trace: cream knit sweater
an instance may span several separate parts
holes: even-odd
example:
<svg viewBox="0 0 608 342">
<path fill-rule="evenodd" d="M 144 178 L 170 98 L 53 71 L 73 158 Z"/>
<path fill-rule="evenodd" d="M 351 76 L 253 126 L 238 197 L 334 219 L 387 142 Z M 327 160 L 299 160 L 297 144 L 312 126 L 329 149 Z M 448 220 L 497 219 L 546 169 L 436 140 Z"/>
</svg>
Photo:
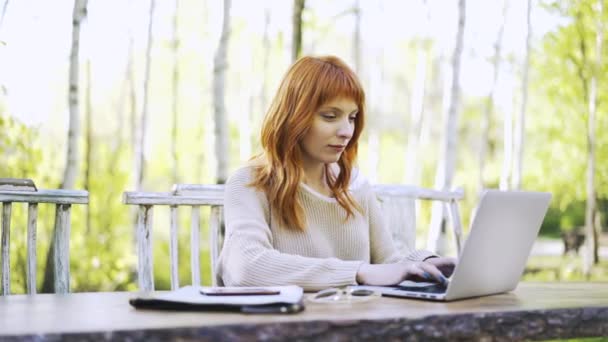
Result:
<svg viewBox="0 0 608 342">
<path fill-rule="evenodd" d="M 218 263 L 218 273 L 226 286 L 255 286 L 296 284 L 307 290 L 316 290 L 329 287 L 356 284 L 356 273 L 362 263 L 376 264 L 415 261 L 420 261 L 434 254 L 426 251 L 413 251 L 406 256 L 399 254 L 384 223 L 379 205 L 369 183 L 354 169 L 350 192 L 363 209 L 363 215 L 357 211 L 355 217 L 345 221 L 346 212 L 335 199 L 325 196 L 302 184 L 297 193 L 306 218 L 306 230 L 300 231 L 280 226 L 276 217 L 271 218 L 269 204 L 264 193 L 248 186 L 252 178 L 252 167 L 245 167 L 238 170 L 227 182 L 224 201 L 226 236 Z"/>
</svg>

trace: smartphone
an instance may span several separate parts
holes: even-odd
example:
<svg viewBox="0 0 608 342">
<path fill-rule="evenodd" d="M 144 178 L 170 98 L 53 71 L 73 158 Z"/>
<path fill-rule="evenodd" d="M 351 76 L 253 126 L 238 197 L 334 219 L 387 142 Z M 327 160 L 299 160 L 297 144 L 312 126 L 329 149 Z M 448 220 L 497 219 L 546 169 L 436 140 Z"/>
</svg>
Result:
<svg viewBox="0 0 608 342">
<path fill-rule="evenodd" d="M 258 295 L 276 295 L 280 294 L 280 290 L 276 290 L 267 288 L 229 288 L 231 287 L 223 288 L 220 287 L 216 288 L 209 288 L 201 290 L 200 293 L 204 295 L 211 296 L 235 296 Z"/>
</svg>

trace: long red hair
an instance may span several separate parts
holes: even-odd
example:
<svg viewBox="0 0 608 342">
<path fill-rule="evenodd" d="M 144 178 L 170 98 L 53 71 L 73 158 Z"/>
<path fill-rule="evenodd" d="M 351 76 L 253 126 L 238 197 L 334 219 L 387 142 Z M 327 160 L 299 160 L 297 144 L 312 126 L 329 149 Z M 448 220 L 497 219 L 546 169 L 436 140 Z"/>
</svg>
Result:
<svg viewBox="0 0 608 342">
<path fill-rule="evenodd" d="M 298 199 L 297 192 L 303 177 L 301 141 L 311 127 L 314 116 L 322 105 L 337 98 L 347 98 L 355 102 L 358 108 L 353 135 L 337 163 L 341 171 L 336 176 L 330 171 L 328 164 L 325 168 L 326 181 L 338 203 L 346 210 L 346 220 L 354 215 L 354 210 L 362 211 L 360 207 L 348 192 L 352 168 L 357 156 L 358 140 L 364 125 L 365 109 L 365 94 L 355 73 L 339 58 L 332 56 L 304 57 L 295 62 L 286 73 L 264 119 L 261 131 L 261 144 L 264 151 L 253 159 L 253 179 L 250 185 L 264 191 L 272 208 L 276 210 L 274 217 L 278 218 L 286 227 L 303 230 L 306 224 L 302 207 Z"/>
</svg>

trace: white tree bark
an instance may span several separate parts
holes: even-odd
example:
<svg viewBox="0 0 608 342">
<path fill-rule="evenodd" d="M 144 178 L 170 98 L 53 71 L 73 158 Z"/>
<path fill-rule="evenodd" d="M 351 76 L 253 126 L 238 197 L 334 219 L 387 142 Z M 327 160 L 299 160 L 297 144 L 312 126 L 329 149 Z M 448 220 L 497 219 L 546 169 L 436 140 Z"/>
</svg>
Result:
<svg viewBox="0 0 608 342">
<path fill-rule="evenodd" d="M 292 22 L 292 62 L 294 62 L 300 57 L 302 49 L 302 13 L 305 7 L 305 0 L 294 0 L 294 4 Z"/>
<path fill-rule="evenodd" d="M 262 67 L 263 74 L 261 78 L 260 90 L 259 95 L 259 101 L 260 107 L 258 116 L 262 118 L 267 109 L 267 95 L 266 90 L 267 84 L 267 80 L 270 52 L 270 39 L 269 35 L 270 19 L 270 8 L 266 7 L 264 10 L 264 29 L 262 45 L 263 53 Z"/>
<path fill-rule="evenodd" d="M 513 161 L 513 109 L 512 105 L 507 105 L 504 110 L 503 123 L 503 158 L 500 178 L 499 183 L 499 188 L 502 190 L 509 190 L 509 179 L 511 168 Z"/>
<path fill-rule="evenodd" d="M 458 5 L 458 22 L 456 40 L 451 62 L 451 71 L 449 99 L 449 104 L 445 122 L 445 133 L 442 151 L 443 152 L 438 165 L 435 188 L 440 189 L 447 190 L 451 189 L 457 157 L 458 114 L 460 105 L 459 100 L 459 80 L 465 24 L 465 15 L 466 5 L 465 0 L 459 0 Z M 432 212 L 431 225 L 428 236 L 427 245 L 428 250 L 444 253 L 446 251 L 437 249 L 441 233 L 445 231 L 445 221 L 446 216 L 445 209 L 441 203 L 434 203 Z"/>
<path fill-rule="evenodd" d="M 69 103 L 69 125 L 67 143 L 67 152 L 66 165 L 64 170 L 62 182 L 60 187 L 64 189 L 70 189 L 74 188 L 78 169 L 78 139 L 80 134 L 79 121 L 79 65 L 80 29 L 82 21 L 86 18 L 87 0 L 75 0 L 72 18 L 72 40 L 70 56 L 68 101 Z M 54 292 L 55 276 L 54 272 L 56 267 L 54 254 L 56 237 L 62 229 L 61 225 L 63 224 L 56 215 L 54 224 L 51 242 L 48 250 L 42 289 L 43 293 Z"/>
<path fill-rule="evenodd" d="M 137 132 L 137 139 L 135 147 L 135 190 L 141 190 L 141 188 L 145 173 L 145 150 L 147 134 L 147 129 L 149 98 L 150 79 L 151 59 L 152 59 L 151 52 L 153 44 L 153 33 L 152 33 L 156 0 L 150 0 L 149 15 L 147 38 L 146 57 L 143 84 L 143 92 L 142 107 L 139 125 Z"/>
<path fill-rule="evenodd" d="M 178 111 L 179 91 L 179 40 L 178 21 L 180 4 L 180 0 L 175 0 L 173 23 L 173 55 L 172 92 L 172 116 L 171 143 L 172 176 L 173 185 L 179 183 L 179 176 L 178 143 L 178 133 L 179 115 Z"/>
<path fill-rule="evenodd" d="M 596 201 L 595 181 L 596 155 L 596 121 L 598 97 L 598 80 L 602 61 L 603 25 L 602 21 L 603 15 L 603 0 L 598 0 L 596 6 L 597 15 L 596 24 L 597 29 L 596 36 L 596 58 L 595 63 L 592 63 L 592 70 L 589 89 L 587 133 L 587 161 L 586 184 L 586 198 L 585 225 L 585 251 L 583 259 L 583 272 L 589 278 L 592 265 L 599 262 L 598 249 L 598 230 L 595 226 L 596 220 L 595 218 L 598 213 Z M 581 35 L 580 39 L 585 39 Z"/>
<path fill-rule="evenodd" d="M 522 95 L 521 106 L 518 117 L 515 121 L 514 144 L 513 148 L 514 152 L 514 156 L 511 181 L 511 187 L 516 190 L 520 189 L 521 185 L 523 166 L 523 160 L 525 136 L 525 122 L 528 94 L 528 78 L 530 59 L 530 44 L 532 31 L 531 20 L 531 0 L 527 0 L 527 10 L 526 14 L 527 20 L 527 25 L 525 43 L 525 49 L 522 80 Z"/>
<path fill-rule="evenodd" d="M 224 9 L 222 30 L 219 45 L 214 58 L 214 75 L 213 86 L 214 108 L 215 134 L 215 148 L 217 164 L 216 177 L 216 182 L 221 185 L 227 180 L 228 148 L 228 125 L 225 106 L 225 98 L 227 59 L 227 52 L 230 34 L 230 14 L 231 0 L 224 0 Z"/>
<path fill-rule="evenodd" d="M 6 0 L 4 3 L 3 8 L 2 6 L 2 11 L 0 15 L 0 28 L 1 28 L 4 21 L 5 16 L 7 11 L 9 0 Z"/>
<path fill-rule="evenodd" d="M 91 60 L 87 58 L 86 65 L 86 80 L 87 80 L 85 93 L 86 95 L 85 105 L 86 137 L 85 136 L 86 143 L 85 152 L 84 189 L 90 192 L 91 182 L 91 168 L 93 163 L 92 150 L 93 141 L 92 122 L 93 113 L 91 95 Z M 90 205 L 86 206 L 86 234 L 90 233 L 91 229 L 91 214 Z"/>
<path fill-rule="evenodd" d="M 423 36 L 422 41 L 418 44 L 418 48 L 416 60 L 416 67 L 414 83 L 412 90 L 410 109 L 410 121 L 409 130 L 407 138 L 408 140 L 406 148 L 404 180 L 406 184 L 412 184 L 419 185 L 418 175 L 421 167 L 419 155 L 419 150 L 422 137 L 422 131 L 424 117 L 423 116 L 425 105 L 424 100 L 426 95 L 427 73 L 429 53 L 429 46 L 428 42 L 431 37 Z M 430 15 L 430 11 L 425 0 L 423 4 L 426 12 L 424 24 L 425 31 L 429 31 Z"/>
<path fill-rule="evenodd" d="M 73 189 L 78 171 L 79 154 L 78 147 L 78 139 L 80 134 L 79 111 L 79 64 L 80 34 L 81 24 L 86 15 L 87 0 L 76 0 L 74 4 L 72 26 L 72 40 L 70 56 L 68 101 L 69 101 L 69 123 L 67 143 L 66 163 L 62 180 L 61 188 L 66 189 Z"/>
<path fill-rule="evenodd" d="M 496 92 L 501 63 L 501 54 L 502 42 L 508 6 L 508 0 L 503 0 L 502 19 L 499 26 L 498 31 L 494 45 L 493 66 L 493 76 L 490 89 L 486 98 L 484 112 L 481 122 L 481 132 L 479 148 L 479 165 L 478 184 L 479 194 L 484 188 L 484 172 L 487 154 L 492 117 L 494 106 L 494 99 Z"/>
<path fill-rule="evenodd" d="M 353 12 L 355 17 L 355 21 L 352 52 L 353 54 L 354 70 L 357 74 L 361 74 L 362 70 L 361 69 L 361 49 L 362 45 L 361 34 L 361 11 L 360 0 L 355 0 L 353 6 Z"/>
<path fill-rule="evenodd" d="M 415 79 L 412 91 L 410 107 L 410 122 L 407 139 L 405 163 L 405 173 L 404 180 L 406 184 L 417 184 L 416 176 L 420 161 L 418 152 L 422 129 L 421 131 L 423 117 L 426 80 L 426 74 L 428 54 L 425 47 L 420 46 L 417 53 Z"/>
</svg>

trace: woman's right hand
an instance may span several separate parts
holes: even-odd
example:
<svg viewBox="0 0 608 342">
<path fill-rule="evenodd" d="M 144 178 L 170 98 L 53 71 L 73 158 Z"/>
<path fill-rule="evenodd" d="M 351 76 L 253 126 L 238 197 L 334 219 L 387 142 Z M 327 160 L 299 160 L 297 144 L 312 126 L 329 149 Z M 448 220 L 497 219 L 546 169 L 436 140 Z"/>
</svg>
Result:
<svg viewBox="0 0 608 342">
<path fill-rule="evenodd" d="M 400 283 L 405 280 L 437 282 L 441 284 L 447 285 L 447 280 L 436 266 L 432 264 L 423 262 L 408 262 L 406 263 L 380 264 L 362 264 L 359 269 L 356 276 L 356 280 L 358 284 L 367 285 L 384 286 L 395 285 Z"/>
</svg>

